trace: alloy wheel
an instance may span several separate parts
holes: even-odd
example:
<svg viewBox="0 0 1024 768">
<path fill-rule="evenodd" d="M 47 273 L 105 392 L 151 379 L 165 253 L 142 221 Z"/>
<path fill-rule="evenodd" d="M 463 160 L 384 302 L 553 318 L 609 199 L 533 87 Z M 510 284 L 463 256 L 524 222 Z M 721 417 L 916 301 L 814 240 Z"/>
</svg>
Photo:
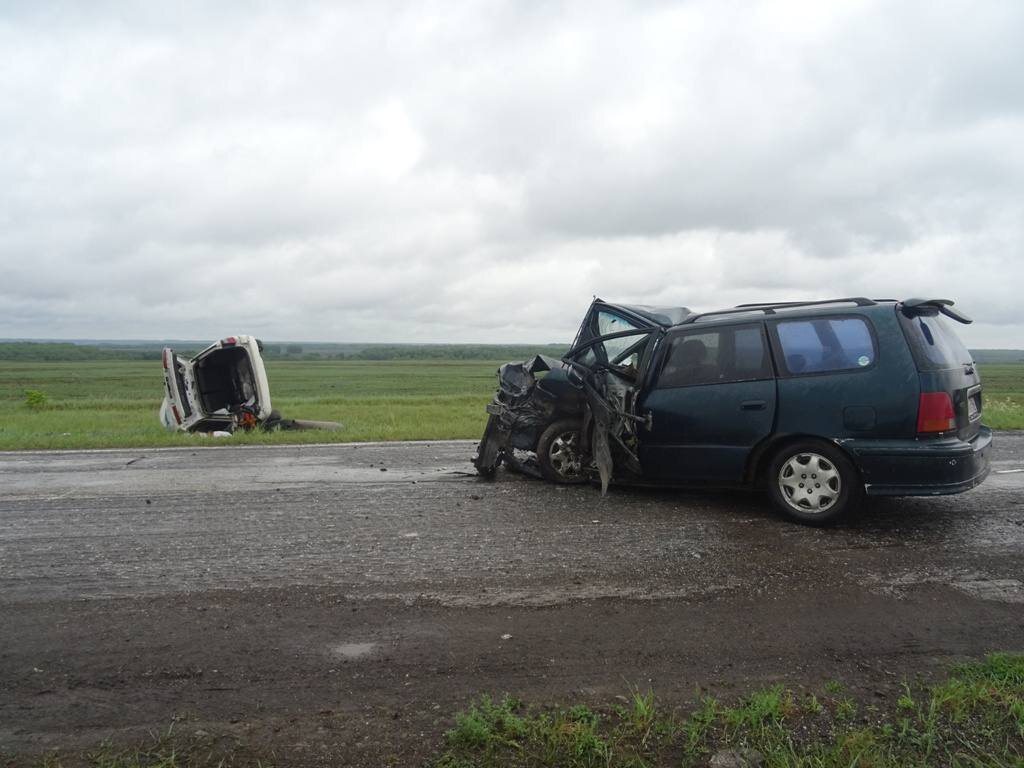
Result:
<svg viewBox="0 0 1024 768">
<path fill-rule="evenodd" d="M 551 443 L 548 453 L 550 466 L 565 479 L 574 479 L 580 477 L 582 469 L 579 451 L 579 435 L 577 431 L 567 431 L 558 435 Z"/>
</svg>

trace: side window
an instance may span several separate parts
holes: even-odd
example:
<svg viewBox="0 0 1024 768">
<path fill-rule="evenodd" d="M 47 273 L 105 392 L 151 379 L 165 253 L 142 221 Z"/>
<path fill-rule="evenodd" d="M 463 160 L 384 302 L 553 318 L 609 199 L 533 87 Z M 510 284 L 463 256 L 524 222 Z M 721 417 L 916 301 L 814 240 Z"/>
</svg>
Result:
<svg viewBox="0 0 1024 768">
<path fill-rule="evenodd" d="M 733 367 L 736 380 L 743 380 L 769 378 L 771 374 L 766 348 L 763 331 L 761 327 L 739 329 L 734 332 L 735 344 Z"/>
<path fill-rule="evenodd" d="M 766 379 L 773 377 L 762 327 L 758 325 L 681 335 L 672 340 L 657 386 L 663 388 Z"/>
<path fill-rule="evenodd" d="M 620 356 L 647 336 L 643 332 L 635 335 L 606 340 L 603 345 L 609 362 L 614 362 L 618 361 L 618 364 L 636 366 L 639 359 L 639 353 L 636 351 L 623 360 L 619 360 Z"/>
<path fill-rule="evenodd" d="M 861 318 L 817 318 L 806 320 L 780 321 L 776 327 L 785 369 L 789 374 L 794 375 L 858 369 L 870 366 L 875 362 L 877 355 L 872 335 L 866 321 Z"/>
<path fill-rule="evenodd" d="M 577 358 L 584 365 L 594 365 L 600 362 L 613 362 L 643 339 L 648 330 L 637 326 L 617 315 L 606 311 L 600 311 L 595 318 L 590 321 L 591 328 L 596 332 L 591 338 L 635 330 L 636 334 L 606 340 L 589 348 Z M 631 366 L 636 367 L 639 361 L 639 353 L 635 353 L 617 363 L 625 367 Z"/>
</svg>

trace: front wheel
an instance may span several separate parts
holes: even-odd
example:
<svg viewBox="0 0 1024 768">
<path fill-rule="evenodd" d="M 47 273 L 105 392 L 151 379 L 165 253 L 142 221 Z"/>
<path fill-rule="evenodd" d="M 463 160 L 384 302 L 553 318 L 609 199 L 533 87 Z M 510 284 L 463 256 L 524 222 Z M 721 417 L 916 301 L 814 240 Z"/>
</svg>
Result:
<svg viewBox="0 0 1024 768">
<path fill-rule="evenodd" d="M 582 442 L 580 421 L 570 419 L 565 419 L 556 422 L 547 427 L 539 439 L 536 452 L 541 473 L 547 479 L 553 482 L 565 484 L 575 484 L 588 482 L 588 478 L 582 467 Z"/>
<path fill-rule="evenodd" d="M 768 491 L 776 507 L 792 520 L 809 525 L 824 525 L 832 523 L 847 513 L 860 502 L 863 490 L 858 473 L 848 458 L 839 449 L 824 442 L 808 440 L 786 446 L 776 454 L 769 468 Z"/>
</svg>

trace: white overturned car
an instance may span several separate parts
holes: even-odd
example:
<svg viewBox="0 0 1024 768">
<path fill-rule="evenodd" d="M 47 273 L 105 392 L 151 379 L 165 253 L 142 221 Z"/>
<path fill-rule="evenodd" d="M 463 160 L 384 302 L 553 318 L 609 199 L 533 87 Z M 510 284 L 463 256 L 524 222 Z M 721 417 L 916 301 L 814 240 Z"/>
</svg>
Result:
<svg viewBox="0 0 1024 768">
<path fill-rule="evenodd" d="M 252 335 L 227 336 L 212 344 L 190 359 L 177 355 L 171 348 L 165 348 L 162 355 L 165 383 L 165 392 L 159 415 L 161 423 L 171 431 L 216 434 L 229 434 L 239 430 L 263 429 L 302 430 L 308 429 L 337 430 L 343 427 L 337 422 L 284 419 L 271 405 L 270 390 L 262 355 L 262 343 Z"/>
<path fill-rule="evenodd" d="M 262 345 L 258 339 L 249 335 L 228 336 L 211 345 L 189 360 L 168 348 L 164 348 L 162 360 L 165 380 L 165 395 L 160 411 L 160 421 L 168 430 L 191 432 L 232 432 L 238 429 L 249 429 L 259 426 L 271 426 L 274 419 L 282 421 L 272 410 L 269 385 L 261 353 Z"/>
</svg>

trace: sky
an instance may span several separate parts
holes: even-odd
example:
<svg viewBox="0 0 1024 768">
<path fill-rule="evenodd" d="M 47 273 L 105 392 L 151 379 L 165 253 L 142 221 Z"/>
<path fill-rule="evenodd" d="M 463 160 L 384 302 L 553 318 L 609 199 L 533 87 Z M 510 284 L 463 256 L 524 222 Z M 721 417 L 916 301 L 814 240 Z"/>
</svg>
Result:
<svg viewBox="0 0 1024 768">
<path fill-rule="evenodd" d="M 0 338 L 210 339 L 247 332 L 267 339 L 350 342 L 568 342 L 593 295 L 610 301 L 714 309 L 741 303 L 854 296 L 951 298 L 977 322 L 958 331 L 971 348 L 1024 347 L 1024 5 L 1016 0 L 831 2 L 547 2 L 59 2 L 0 2 Z"/>
</svg>

